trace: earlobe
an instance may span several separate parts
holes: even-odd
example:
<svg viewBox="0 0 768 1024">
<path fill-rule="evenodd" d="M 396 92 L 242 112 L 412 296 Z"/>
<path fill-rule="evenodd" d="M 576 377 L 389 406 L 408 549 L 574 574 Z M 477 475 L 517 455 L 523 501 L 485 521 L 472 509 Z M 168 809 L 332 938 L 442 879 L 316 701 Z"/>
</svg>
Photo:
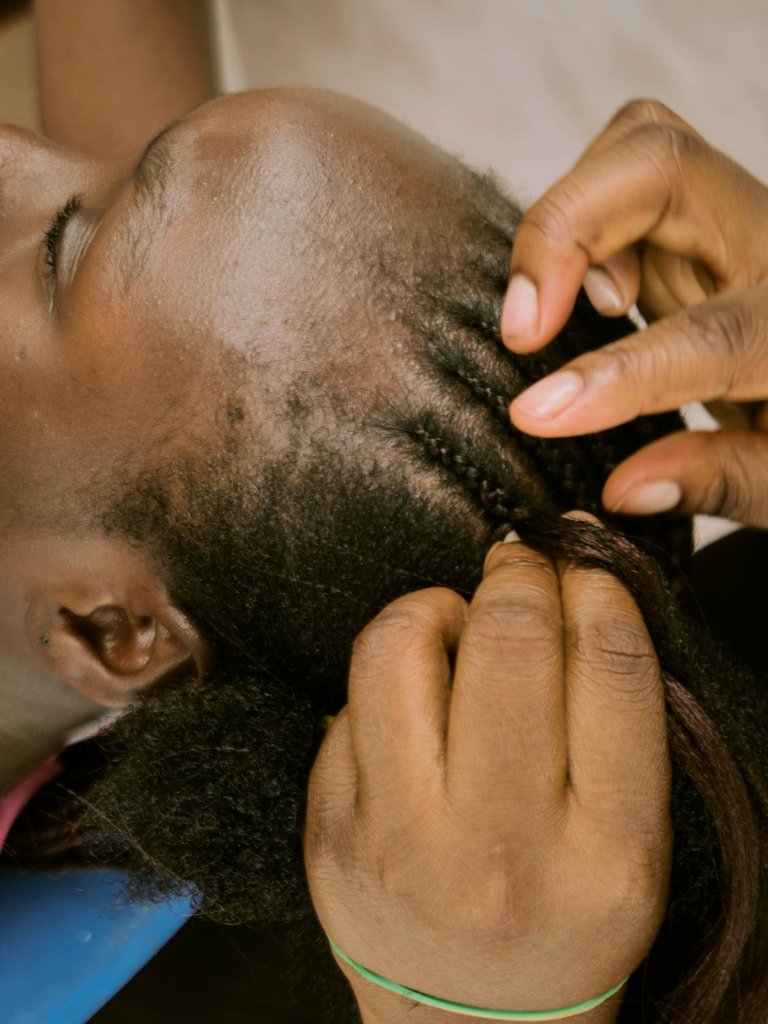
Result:
<svg viewBox="0 0 768 1024">
<path fill-rule="evenodd" d="M 204 646 L 198 631 L 186 616 L 171 605 L 160 602 L 161 607 L 151 608 L 153 602 L 145 592 L 137 606 L 88 601 L 84 594 L 66 603 L 49 605 L 46 615 L 33 616 L 38 623 L 29 623 L 38 634 L 29 638 L 37 644 L 41 655 L 56 676 L 89 699 L 105 707 L 120 708 L 127 706 L 141 693 L 150 689 L 179 685 L 199 678 L 204 668 Z"/>
</svg>

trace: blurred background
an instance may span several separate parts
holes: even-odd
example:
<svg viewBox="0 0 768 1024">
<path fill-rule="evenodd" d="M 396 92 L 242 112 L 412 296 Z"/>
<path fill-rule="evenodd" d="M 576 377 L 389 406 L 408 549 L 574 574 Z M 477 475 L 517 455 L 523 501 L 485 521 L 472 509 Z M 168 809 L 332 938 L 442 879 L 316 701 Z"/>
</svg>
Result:
<svg viewBox="0 0 768 1024">
<path fill-rule="evenodd" d="M 222 86 L 228 90 L 269 85 L 311 85 L 339 89 L 381 106 L 480 168 L 492 168 L 523 201 L 529 200 L 561 174 L 616 109 L 631 96 L 655 96 L 672 106 L 713 142 L 765 180 L 768 176 L 768 73 L 768 5 L 762 0 L 601 0 L 579 3 L 568 0 L 212 0 Z M 0 120 L 35 125 L 31 19 L 24 3 L 0 0 Z"/>
</svg>

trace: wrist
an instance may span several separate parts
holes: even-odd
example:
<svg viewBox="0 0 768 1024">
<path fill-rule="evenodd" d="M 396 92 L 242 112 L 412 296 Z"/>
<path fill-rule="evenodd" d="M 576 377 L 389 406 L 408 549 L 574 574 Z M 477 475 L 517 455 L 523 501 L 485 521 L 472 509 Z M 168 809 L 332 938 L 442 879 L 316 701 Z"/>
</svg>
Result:
<svg viewBox="0 0 768 1024">
<path fill-rule="evenodd" d="M 379 1007 L 374 1008 L 358 999 L 358 1003 L 362 1024 L 413 1024 L 413 1005 L 401 998 L 399 1006 L 387 1008 Z M 607 1003 L 591 1011 L 569 1019 L 574 1024 L 614 1024 L 618 1021 L 622 995 L 618 994 Z M 485 1018 L 471 1017 L 432 1009 L 418 1015 L 420 1024 L 489 1024 Z M 427 1008 L 420 1007 L 421 1012 Z"/>
<path fill-rule="evenodd" d="M 358 1003 L 362 1024 L 413 1024 L 414 1003 L 406 997 L 396 995 L 378 988 L 358 978 L 353 981 L 349 974 L 345 971 Z M 617 993 L 600 1005 L 589 1011 L 562 1020 L 567 1024 L 617 1024 L 625 987 L 622 987 Z M 457 1013 L 423 1005 L 418 1005 L 420 1024 L 488 1024 L 488 1018 Z"/>
</svg>

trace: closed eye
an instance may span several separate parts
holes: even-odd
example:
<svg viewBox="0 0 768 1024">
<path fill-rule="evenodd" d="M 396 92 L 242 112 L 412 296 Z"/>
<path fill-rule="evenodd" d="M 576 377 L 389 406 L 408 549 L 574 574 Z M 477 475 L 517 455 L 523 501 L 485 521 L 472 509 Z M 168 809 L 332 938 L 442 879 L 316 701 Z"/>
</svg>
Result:
<svg viewBox="0 0 768 1024">
<path fill-rule="evenodd" d="M 43 241 L 45 248 L 45 272 L 55 288 L 58 264 L 58 257 L 60 245 L 64 230 L 69 219 L 82 208 L 83 198 L 81 194 L 74 194 L 56 214 L 43 237 Z"/>
</svg>

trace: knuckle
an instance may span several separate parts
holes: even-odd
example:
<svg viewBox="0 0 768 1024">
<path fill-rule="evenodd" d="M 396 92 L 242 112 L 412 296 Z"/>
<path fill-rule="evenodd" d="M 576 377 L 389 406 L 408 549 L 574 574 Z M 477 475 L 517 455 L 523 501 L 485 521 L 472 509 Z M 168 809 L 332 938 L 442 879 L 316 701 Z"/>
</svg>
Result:
<svg viewBox="0 0 768 1024">
<path fill-rule="evenodd" d="M 642 124 L 634 130 L 632 137 L 639 159 L 649 162 L 666 186 L 668 208 L 672 212 L 685 201 L 688 194 L 687 186 L 687 171 L 691 161 L 699 156 L 701 151 L 701 142 L 689 132 L 675 125 L 658 122 Z M 667 211 L 661 214 L 661 220 Z"/>
<path fill-rule="evenodd" d="M 571 218 L 568 211 L 567 200 L 568 192 L 558 188 L 556 192 L 550 192 L 537 201 L 526 213 L 518 232 L 530 231 L 537 235 L 549 246 L 560 245 L 569 240 L 572 234 Z"/>
<path fill-rule="evenodd" d="M 722 450 L 718 450 L 717 464 L 714 472 L 705 483 L 700 504 L 701 510 L 711 515 L 720 516 L 742 522 L 750 521 L 756 496 L 759 489 L 754 478 L 754 467 L 749 464 L 738 445 L 729 445 Z"/>
<path fill-rule="evenodd" d="M 476 647 L 490 658 L 523 653 L 532 646 L 551 645 L 560 628 L 561 618 L 561 608 L 553 606 L 543 589 L 530 585 L 524 588 L 517 588 L 513 594 L 499 588 L 488 590 L 478 596 L 470 607 L 467 626 L 462 641 Z"/>
<path fill-rule="evenodd" d="M 692 343 L 700 353 L 702 348 L 712 356 L 711 362 L 719 371 L 716 381 L 712 381 L 711 397 L 726 397 L 736 390 L 744 372 L 744 365 L 752 349 L 757 335 L 751 309 L 744 303 L 728 299 L 704 304 L 692 308 L 686 313 L 687 327 Z"/>
<path fill-rule="evenodd" d="M 642 625 L 630 615 L 614 615 L 609 618 L 598 619 L 582 616 L 569 626 L 567 637 L 567 645 L 580 661 L 587 685 L 600 690 L 601 698 L 609 697 L 622 704 L 644 704 L 650 696 L 660 692 L 660 672 L 657 658 L 647 633 Z"/>
<path fill-rule="evenodd" d="M 639 340 L 632 338 L 611 343 L 581 357 L 572 364 L 588 377 L 596 387 L 605 388 L 609 387 L 618 393 L 619 387 L 625 407 L 623 414 L 629 419 L 641 415 L 648 395 L 652 395 L 664 387 L 664 382 L 669 380 L 669 365 L 671 356 L 657 346 L 652 353 L 649 347 L 642 348 Z"/>
<path fill-rule="evenodd" d="M 416 899 L 424 890 L 422 864 L 425 855 L 418 842 L 413 828 L 404 826 L 396 827 L 391 823 L 385 831 L 380 825 L 375 830 L 375 837 L 367 843 L 366 858 L 370 872 L 375 879 L 377 887 L 384 897 L 390 902 Z"/>
<path fill-rule="evenodd" d="M 727 480 L 724 474 L 717 472 L 709 476 L 703 487 L 701 498 L 697 504 L 703 512 L 710 515 L 728 518 L 733 514 L 730 510 L 733 500 Z"/>
<path fill-rule="evenodd" d="M 647 354 L 643 352 L 631 341 L 627 343 L 615 343 L 615 347 L 610 345 L 596 357 L 602 360 L 610 361 L 613 371 L 632 394 L 642 393 L 642 389 L 647 388 L 649 381 L 649 371 L 653 378 L 657 375 L 664 379 L 666 358 L 662 352 L 656 353 L 650 366 L 644 365 L 649 361 L 643 357 Z"/>
<path fill-rule="evenodd" d="M 627 912 L 636 914 L 638 907 L 644 908 L 643 921 L 654 909 L 659 920 L 664 916 L 668 889 L 673 840 L 673 835 L 668 812 L 660 806 L 641 826 L 634 819 L 625 830 L 617 830 L 615 822 L 604 832 L 589 825 L 589 834 L 579 830 L 577 841 L 583 867 L 597 884 L 585 884 L 583 875 L 581 889 L 590 892 L 589 912 L 611 930 L 616 920 L 626 919 Z M 568 855 L 570 860 L 579 856 L 570 849 Z"/>
<path fill-rule="evenodd" d="M 441 609 L 430 597 L 435 591 L 408 595 L 385 608 L 377 617 L 362 630 L 353 643 L 352 656 L 356 662 L 372 660 L 376 661 L 384 655 L 401 652 L 425 636 L 432 636 L 440 630 L 442 621 Z"/>
<path fill-rule="evenodd" d="M 479 595 L 495 587 L 501 587 L 507 590 L 513 585 L 525 584 L 526 579 L 540 579 L 553 572 L 552 563 L 547 556 L 521 542 L 515 543 L 502 543 L 495 546 L 489 554 L 486 561 L 484 579 L 477 591 Z"/>
<path fill-rule="evenodd" d="M 484 700 L 489 701 L 500 695 L 498 686 L 507 701 L 513 693 L 523 696 L 523 684 L 537 688 L 559 668 L 559 642 L 545 624 L 538 621 L 513 620 L 501 618 L 494 621 L 487 621 L 477 630 L 472 630 L 462 642 L 462 650 L 471 657 L 471 668 L 469 662 L 465 671 L 485 674 Z"/>
<path fill-rule="evenodd" d="M 314 811 L 307 819 L 304 831 L 304 858 L 307 863 L 318 869 L 327 868 L 338 862 L 340 854 L 343 848 L 342 831 L 336 824 L 328 820 L 325 814 L 319 811 Z"/>
<path fill-rule="evenodd" d="M 329 866 L 338 862 L 348 842 L 348 830 L 345 822 L 332 808 L 335 796 L 332 785 L 323 794 L 323 799 L 316 797 L 317 790 L 315 786 L 309 800 L 303 835 L 304 859 L 316 867 Z"/>
<path fill-rule="evenodd" d="M 669 848 L 661 836 L 655 834 L 653 842 L 636 843 L 630 848 L 625 849 L 620 859 L 616 859 L 605 869 L 603 894 L 608 907 L 620 914 L 625 914 L 629 907 L 663 905 L 668 882 Z"/>
<path fill-rule="evenodd" d="M 453 913 L 459 908 L 460 919 L 457 923 L 464 937 L 478 947 L 496 946 L 500 943 L 525 940 L 541 929 L 543 912 L 543 867 L 539 856 L 524 856 L 518 847 L 504 842 L 487 843 L 480 854 L 476 850 L 453 867 L 451 893 Z"/>
</svg>

